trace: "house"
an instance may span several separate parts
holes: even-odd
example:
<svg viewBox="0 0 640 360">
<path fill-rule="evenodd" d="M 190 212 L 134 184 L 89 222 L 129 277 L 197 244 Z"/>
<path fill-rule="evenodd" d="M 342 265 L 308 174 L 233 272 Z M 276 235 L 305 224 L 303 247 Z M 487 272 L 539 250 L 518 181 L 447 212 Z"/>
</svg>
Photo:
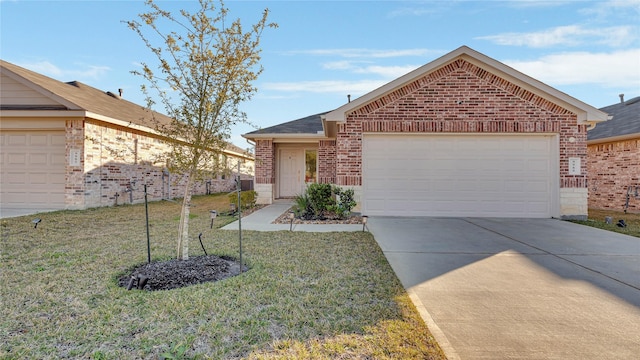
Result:
<svg viewBox="0 0 640 360">
<path fill-rule="evenodd" d="M 185 178 L 180 174 L 169 173 L 165 162 L 160 162 L 159 155 L 170 149 L 151 125 L 152 116 L 161 121 L 171 121 L 168 117 L 123 99 L 121 93 L 104 92 L 79 82 L 61 82 L 4 61 L 0 61 L 0 151 L 2 159 L 0 177 L 0 208 L 2 212 L 15 214 L 64 209 L 81 209 L 144 201 L 144 183 L 148 186 L 148 199 L 158 200 L 183 196 Z M 227 169 L 195 183 L 194 194 L 200 194 L 227 191 L 235 187 L 235 179 L 231 172 L 237 172 L 239 161 L 245 179 L 253 176 L 253 156 L 230 144 L 220 157 L 228 164 Z"/>
<path fill-rule="evenodd" d="M 255 143 L 256 162 L 255 185 L 260 203 L 271 203 L 274 199 L 291 197 L 304 191 L 306 183 L 317 181 L 354 189 L 360 211 L 365 215 L 394 216 L 540 217 L 585 218 L 587 214 L 586 138 L 588 128 L 608 118 L 605 113 L 476 51 L 463 46 L 335 110 L 252 132 L 242 136 Z"/>
<path fill-rule="evenodd" d="M 611 120 L 597 126 L 587 134 L 587 149 L 589 180 L 589 208 L 596 209 L 605 209 L 640 213 L 640 96 L 624 101 L 624 95 L 620 95 L 620 102 L 600 109 L 611 116 Z"/>
</svg>

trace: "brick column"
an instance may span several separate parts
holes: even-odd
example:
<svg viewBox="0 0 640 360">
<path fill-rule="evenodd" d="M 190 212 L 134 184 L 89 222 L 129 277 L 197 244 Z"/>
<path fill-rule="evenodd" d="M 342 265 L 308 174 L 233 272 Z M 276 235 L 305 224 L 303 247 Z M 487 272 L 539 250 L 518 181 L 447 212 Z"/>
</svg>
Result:
<svg viewBox="0 0 640 360">
<path fill-rule="evenodd" d="M 275 181 L 275 145 L 271 139 L 267 140 L 256 140 L 255 153 L 256 151 L 255 176 L 255 190 L 258 194 L 257 204 L 271 204 L 273 200 Z"/>
<path fill-rule="evenodd" d="M 65 191 L 65 205 L 67 209 L 84 209 L 85 203 L 84 159 L 84 142 L 85 138 L 84 127 L 84 120 L 65 120 L 66 154 Z"/>
</svg>

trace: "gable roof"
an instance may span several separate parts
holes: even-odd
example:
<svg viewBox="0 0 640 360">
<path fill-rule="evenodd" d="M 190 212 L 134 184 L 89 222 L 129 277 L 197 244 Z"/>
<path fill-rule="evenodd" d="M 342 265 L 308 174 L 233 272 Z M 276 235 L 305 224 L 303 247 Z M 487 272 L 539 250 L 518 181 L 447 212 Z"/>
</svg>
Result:
<svg viewBox="0 0 640 360">
<path fill-rule="evenodd" d="M 292 136 L 316 136 L 324 137 L 324 131 L 322 121 L 322 117 L 328 112 L 324 112 L 312 115 L 266 128 L 257 130 L 243 135 L 243 137 L 251 139 L 277 136 L 281 137 Z"/>
<path fill-rule="evenodd" d="M 640 96 L 599 109 L 609 114 L 612 118 L 607 122 L 599 124 L 587 133 L 587 139 L 590 143 L 599 140 L 604 140 L 609 141 L 616 140 L 620 140 L 631 137 L 640 137 Z"/>
<path fill-rule="evenodd" d="M 325 121 L 345 122 L 348 114 L 367 104 L 416 80 L 458 59 L 464 59 L 494 74 L 528 90 L 537 95 L 563 107 L 577 115 L 579 124 L 607 121 L 607 115 L 601 111 L 564 93 L 545 84 L 466 46 L 463 46 L 389 83 L 350 102 L 326 114 Z"/>
<path fill-rule="evenodd" d="M 62 82 L 2 60 L 0 60 L 0 72 L 27 87 L 54 101 L 60 105 L 34 105 L 12 104 L 5 103 L 4 98 L 0 103 L 0 111 L 27 111 L 48 110 L 61 113 L 68 111 L 80 111 L 83 115 L 78 115 L 127 127 L 131 127 L 144 132 L 155 133 L 153 120 L 166 124 L 172 120 L 169 116 L 150 110 L 145 107 L 126 100 L 119 95 L 103 91 L 77 81 Z M 252 159 L 252 154 L 241 148 L 228 142 L 224 152 Z"/>
<path fill-rule="evenodd" d="M 81 110 L 86 112 L 85 116 L 106 121 L 113 120 L 153 128 L 152 118 L 162 122 L 168 122 L 172 120 L 164 114 L 151 111 L 142 106 L 123 99 L 118 95 L 102 91 L 77 81 L 67 82 L 62 82 L 2 60 L 0 60 L 0 68 L 4 74 L 45 96 L 50 98 L 61 104 L 58 108 L 47 107 L 6 104 L 0 104 L 2 110 Z"/>
</svg>

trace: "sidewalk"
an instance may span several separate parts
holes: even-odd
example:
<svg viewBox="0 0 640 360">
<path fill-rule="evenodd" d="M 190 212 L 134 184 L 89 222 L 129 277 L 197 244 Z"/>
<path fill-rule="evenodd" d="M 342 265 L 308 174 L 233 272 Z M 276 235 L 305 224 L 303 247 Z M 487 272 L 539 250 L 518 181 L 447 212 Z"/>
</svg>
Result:
<svg viewBox="0 0 640 360">
<path fill-rule="evenodd" d="M 291 207 L 293 203 L 287 202 L 276 202 L 261 209 L 241 219 L 242 227 L 243 230 L 265 231 L 289 231 L 291 225 L 287 224 L 271 224 L 276 219 Z M 317 232 L 349 232 L 362 231 L 362 224 L 293 224 L 292 231 Z M 223 230 L 239 230 L 238 220 L 221 228 Z"/>
</svg>

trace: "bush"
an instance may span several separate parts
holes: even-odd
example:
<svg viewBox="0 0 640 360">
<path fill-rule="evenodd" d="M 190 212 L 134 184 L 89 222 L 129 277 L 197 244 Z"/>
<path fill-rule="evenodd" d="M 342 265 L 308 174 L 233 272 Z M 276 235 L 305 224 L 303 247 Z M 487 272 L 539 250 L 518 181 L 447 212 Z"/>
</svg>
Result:
<svg viewBox="0 0 640 360">
<path fill-rule="evenodd" d="M 255 207 L 257 199 L 257 192 L 253 190 L 247 191 L 241 191 L 240 196 L 241 207 L 243 210 Z M 230 203 L 237 204 L 237 192 L 232 192 L 228 196 Z"/>
<path fill-rule="evenodd" d="M 344 219 L 351 215 L 351 211 L 356 204 L 353 189 L 344 190 L 339 187 L 328 184 L 320 184 L 314 183 L 309 186 L 304 194 L 296 196 L 293 210 L 297 218 L 312 220 L 323 220 L 329 218 Z"/>
</svg>

